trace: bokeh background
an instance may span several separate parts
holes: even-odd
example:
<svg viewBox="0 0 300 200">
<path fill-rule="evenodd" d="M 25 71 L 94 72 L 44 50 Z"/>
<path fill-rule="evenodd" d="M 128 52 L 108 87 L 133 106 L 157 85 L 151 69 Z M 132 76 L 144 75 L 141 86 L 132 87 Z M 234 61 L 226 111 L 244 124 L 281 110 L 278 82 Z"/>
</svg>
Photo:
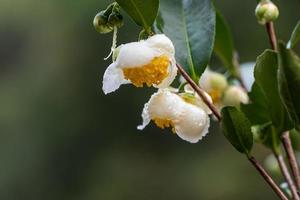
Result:
<svg viewBox="0 0 300 200">
<path fill-rule="evenodd" d="M 109 4 L 109 0 L 54 0 L 48 1 L 26 0 L 0 0 L 0 200 L 7 200 L 122 200 L 185 199 L 194 200 L 205 199 L 209 200 L 222 199 L 273 199 L 277 198 L 245 158 L 234 150 L 219 131 L 218 125 L 214 124 L 209 135 L 197 144 L 189 144 L 166 130 L 162 131 L 150 124 L 143 133 L 135 129 L 141 121 L 140 112 L 154 89 L 136 89 L 131 86 L 124 86 L 116 93 L 105 96 L 101 90 L 102 74 L 111 61 L 102 61 L 110 51 L 112 35 L 100 35 L 93 28 L 92 21 L 95 14 Z M 269 47 L 264 27 L 257 25 L 254 15 L 256 0 L 216 0 L 215 4 L 223 13 L 231 26 L 236 47 L 240 54 L 241 62 L 253 61 L 264 49 Z M 276 1 L 280 8 L 280 18 L 276 24 L 277 36 L 286 41 L 299 17 L 300 1 L 296 0 Z M 136 40 L 140 30 L 130 19 L 126 18 L 124 27 L 119 30 L 119 44 Z M 256 146 L 255 153 L 262 162 L 269 152 L 260 146 Z"/>
</svg>

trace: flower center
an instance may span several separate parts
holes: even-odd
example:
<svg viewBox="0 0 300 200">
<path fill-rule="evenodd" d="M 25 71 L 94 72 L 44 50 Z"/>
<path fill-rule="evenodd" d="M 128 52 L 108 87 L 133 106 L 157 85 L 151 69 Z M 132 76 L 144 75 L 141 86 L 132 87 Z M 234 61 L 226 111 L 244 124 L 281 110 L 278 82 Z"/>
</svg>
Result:
<svg viewBox="0 0 300 200">
<path fill-rule="evenodd" d="M 173 124 L 172 120 L 169 119 L 155 118 L 153 120 L 157 127 L 162 128 L 160 129 L 168 128 L 172 128 L 172 132 L 175 133 L 174 122 Z"/>
<path fill-rule="evenodd" d="M 159 85 L 168 75 L 169 58 L 166 56 L 158 56 L 160 57 L 155 57 L 150 63 L 140 67 L 125 68 L 124 67 L 123 72 L 125 79 L 130 80 L 134 86 L 138 87 L 142 87 L 144 83 L 149 87 L 153 85 L 154 84 Z"/>
<path fill-rule="evenodd" d="M 211 96 L 213 103 L 216 103 L 220 101 L 221 96 L 221 92 L 217 90 L 213 89 L 209 92 L 210 97 Z"/>
</svg>

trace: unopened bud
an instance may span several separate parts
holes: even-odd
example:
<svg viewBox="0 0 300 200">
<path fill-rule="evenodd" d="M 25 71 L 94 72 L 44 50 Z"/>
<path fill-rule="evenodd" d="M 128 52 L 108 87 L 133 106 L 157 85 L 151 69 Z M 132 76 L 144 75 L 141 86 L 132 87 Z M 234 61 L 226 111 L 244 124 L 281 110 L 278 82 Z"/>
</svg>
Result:
<svg viewBox="0 0 300 200">
<path fill-rule="evenodd" d="M 269 0 L 264 0 L 266 1 L 261 1 L 257 6 L 255 10 L 255 14 L 258 20 L 259 24 L 265 25 L 267 22 L 275 21 L 278 17 L 279 15 L 279 11 L 277 7 L 274 3 Z"/>
<path fill-rule="evenodd" d="M 118 28 L 122 27 L 124 23 L 123 20 L 123 16 L 119 13 L 113 13 L 109 16 L 108 21 L 108 23 L 112 26 L 116 26 Z"/>
<path fill-rule="evenodd" d="M 123 17 L 120 13 L 120 6 L 116 3 L 112 3 L 104 10 L 98 13 L 95 17 L 93 21 L 93 24 L 96 30 L 100 33 L 108 33 L 114 30 L 114 27 L 120 28 L 123 24 Z"/>
<path fill-rule="evenodd" d="M 229 86 L 224 93 L 223 100 L 223 104 L 227 106 L 234 106 L 239 107 L 240 103 L 241 103 L 245 104 L 249 102 L 249 98 L 245 90 L 242 88 L 238 86 Z"/>
</svg>

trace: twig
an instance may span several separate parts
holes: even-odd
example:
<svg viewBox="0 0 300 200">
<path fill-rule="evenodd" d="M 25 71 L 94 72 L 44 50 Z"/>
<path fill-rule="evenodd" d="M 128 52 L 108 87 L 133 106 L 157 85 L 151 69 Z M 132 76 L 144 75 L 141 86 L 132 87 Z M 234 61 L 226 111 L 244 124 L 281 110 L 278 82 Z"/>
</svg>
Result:
<svg viewBox="0 0 300 200">
<path fill-rule="evenodd" d="M 288 199 L 278 186 L 271 177 L 264 169 L 260 164 L 254 157 L 250 157 L 249 160 L 254 166 L 264 179 L 270 186 L 277 195 L 281 200 L 288 200 Z"/>
<path fill-rule="evenodd" d="M 208 98 L 205 93 L 203 89 L 198 86 L 186 72 L 179 64 L 176 64 L 177 67 L 180 73 L 190 85 L 200 97 L 201 97 L 204 102 L 210 109 L 218 120 L 219 121 L 221 121 L 221 115 L 217 108 L 214 105 Z"/>
<path fill-rule="evenodd" d="M 274 152 L 274 153 L 279 164 L 279 166 L 284 177 L 289 186 L 289 187 L 291 190 L 292 195 L 294 200 L 300 200 L 300 198 L 297 193 L 297 189 L 291 177 L 286 165 L 282 156 L 282 155 L 279 154 Z"/>
<path fill-rule="evenodd" d="M 283 174 L 286 178 L 291 190 L 294 197 L 294 199 L 300 199 L 298 195 L 297 195 L 297 187 L 300 190 L 300 178 L 298 165 L 292 148 L 291 141 L 289 136 L 289 132 L 285 132 L 282 137 L 282 141 L 284 145 L 293 174 L 297 185 L 298 186 L 296 187 L 293 181 L 290 176 L 283 159 L 281 155 L 278 159 L 277 157 L 277 159 L 282 170 Z M 277 51 L 277 39 L 275 31 L 273 22 L 270 22 L 266 23 L 266 28 L 269 38 L 270 43 L 273 50 Z"/>
<path fill-rule="evenodd" d="M 270 22 L 266 23 L 266 28 L 269 38 L 270 43 L 273 50 L 277 51 L 277 42 L 276 35 L 273 22 Z"/>
<path fill-rule="evenodd" d="M 291 168 L 292 173 L 293 173 L 296 184 L 298 190 L 300 190 L 300 176 L 299 169 L 295 154 L 291 143 L 289 131 L 285 131 L 287 132 L 284 132 L 281 139 L 282 139 L 283 145 L 287 154 L 288 159 L 289 163 L 289 164 Z"/>
</svg>

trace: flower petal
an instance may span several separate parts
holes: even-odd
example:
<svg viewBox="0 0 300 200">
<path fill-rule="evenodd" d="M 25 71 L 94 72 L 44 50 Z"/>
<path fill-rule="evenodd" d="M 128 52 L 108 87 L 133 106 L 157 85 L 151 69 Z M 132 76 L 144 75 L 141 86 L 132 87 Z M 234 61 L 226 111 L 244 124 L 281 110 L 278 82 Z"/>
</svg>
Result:
<svg viewBox="0 0 300 200">
<path fill-rule="evenodd" d="M 142 113 L 142 115 L 143 123 L 141 125 L 137 126 L 138 131 L 139 130 L 142 130 L 149 124 L 151 120 L 148 109 L 149 105 L 149 103 L 146 103 L 144 106 Z"/>
<path fill-rule="evenodd" d="M 210 121 L 209 117 L 206 112 L 202 109 L 196 106 L 190 104 L 186 104 L 184 107 L 182 115 L 180 119 L 175 124 L 175 131 L 179 137 L 191 143 L 195 143 L 202 139 L 208 132 L 209 124 L 210 126 Z"/>
<path fill-rule="evenodd" d="M 146 45 L 144 41 L 139 41 L 141 42 L 134 42 L 126 44 L 121 47 L 116 61 L 118 68 L 128 68 L 141 67 L 149 63 L 157 56 L 160 54 L 148 46 Z"/>
<path fill-rule="evenodd" d="M 104 93 L 107 94 L 113 92 L 119 88 L 120 86 L 120 85 L 128 83 L 128 81 L 124 79 L 123 73 L 121 69 L 117 68 L 117 67 L 115 63 L 112 63 L 106 70 L 103 77 L 103 86 L 102 88 Z"/>
<path fill-rule="evenodd" d="M 175 53 L 175 49 L 173 44 L 172 42 L 166 35 L 162 34 L 157 34 L 147 39 L 145 42 L 148 46 L 154 49 L 155 49 L 161 53 L 159 54 L 164 54 L 169 56 L 170 57 L 174 57 Z"/>
</svg>

